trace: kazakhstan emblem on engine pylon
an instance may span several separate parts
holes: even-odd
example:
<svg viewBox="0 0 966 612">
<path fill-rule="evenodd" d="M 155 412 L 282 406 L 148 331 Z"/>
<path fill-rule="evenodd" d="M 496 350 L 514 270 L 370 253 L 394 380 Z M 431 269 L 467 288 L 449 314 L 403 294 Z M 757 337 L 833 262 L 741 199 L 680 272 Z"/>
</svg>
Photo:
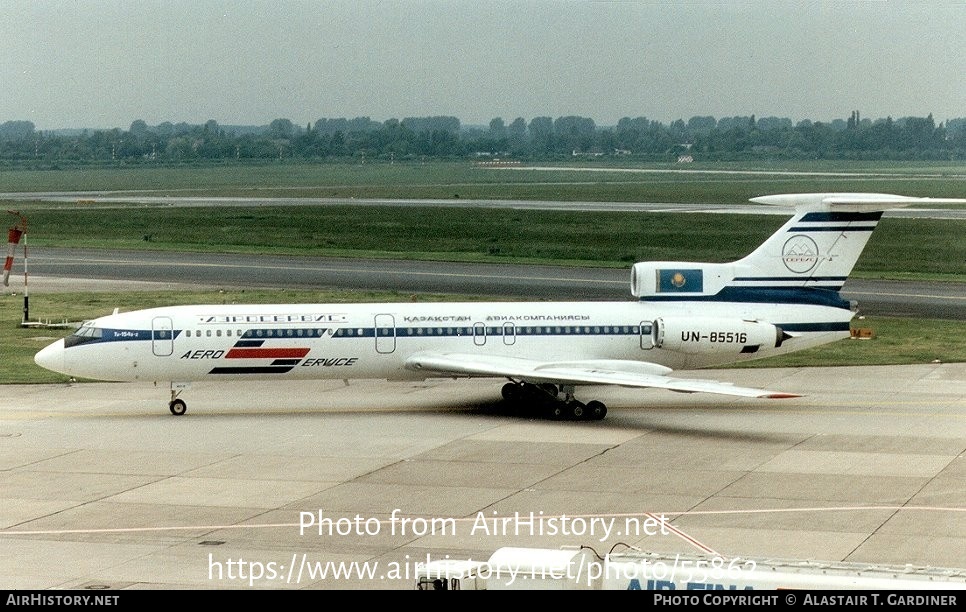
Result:
<svg viewBox="0 0 966 612">
<path fill-rule="evenodd" d="M 686 278 L 681 272 L 677 272 L 671 277 L 671 282 L 674 287 L 679 288 L 683 287 L 686 283 Z"/>
</svg>

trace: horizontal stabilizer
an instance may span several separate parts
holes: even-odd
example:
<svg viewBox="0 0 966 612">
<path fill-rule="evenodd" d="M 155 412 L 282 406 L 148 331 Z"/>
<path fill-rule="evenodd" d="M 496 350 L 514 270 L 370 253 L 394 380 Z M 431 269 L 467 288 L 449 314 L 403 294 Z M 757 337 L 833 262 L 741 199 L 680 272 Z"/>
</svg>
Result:
<svg viewBox="0 0 966 612">
<path fill-rule="evenodd" d="M 788 206 L 807 210 L 826 211 L 859 212 L 880 211 L 916 204 L 966 204 L 966 199 L 934 198 L 911 197 L 891 194 L 871 193 L 804 193 L 800 194 L 784 194 L 764 196 L 749 199 L 754 203 L 776 206 Z"/>
</svg>

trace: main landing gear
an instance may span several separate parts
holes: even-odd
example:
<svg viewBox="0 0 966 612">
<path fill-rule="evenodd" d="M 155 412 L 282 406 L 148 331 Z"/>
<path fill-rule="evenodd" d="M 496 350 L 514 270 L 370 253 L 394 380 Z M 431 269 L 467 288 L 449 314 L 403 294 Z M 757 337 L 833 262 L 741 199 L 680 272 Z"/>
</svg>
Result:
<svg viewBox="0 0 966 612">
<path fill-rule="evenodd" d="M 520 382 L 508 382 L 502 388 L 502 397 L 511 405 L 518 409 L 523 413 L 531 413 L 557 420 L 601 420 L 606 416 L 607 408 L 603 403 L 595 400 L 584 404 L 574 398 L 574 385 L 564 385 L 558 390 L 557 386 L 552 384 L 536 384 Z M 561 390 L 565 396 L 562 400 L 559 396 Z"/>
</svg>

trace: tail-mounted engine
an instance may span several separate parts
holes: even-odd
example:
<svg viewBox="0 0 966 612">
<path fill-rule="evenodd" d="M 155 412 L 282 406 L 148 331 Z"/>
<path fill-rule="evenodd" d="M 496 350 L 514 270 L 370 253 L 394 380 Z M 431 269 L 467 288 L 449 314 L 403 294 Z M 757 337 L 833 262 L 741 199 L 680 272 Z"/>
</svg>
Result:
<svg viewBox="0 0 966 612">
<path fill-rule="evenodd" d="M 734 266 L 730 264 L 698 263 L 687 262 L 638 262 L 631 268 L 631 292 L 633 296 L 644 299 L 679 298 L 683 297 L 715 295 L 734 279 Z"/>
<path fill-rule="evenodd" d="M 752 354 L 763 348 L 780 347 L 785 340 L 792 337 L 778 327 L 770 323 L 737 319 L 702 317 L 666 317 L 653 320 L 651 340 L 653 347 L 686 353 Z"/>
</svg>

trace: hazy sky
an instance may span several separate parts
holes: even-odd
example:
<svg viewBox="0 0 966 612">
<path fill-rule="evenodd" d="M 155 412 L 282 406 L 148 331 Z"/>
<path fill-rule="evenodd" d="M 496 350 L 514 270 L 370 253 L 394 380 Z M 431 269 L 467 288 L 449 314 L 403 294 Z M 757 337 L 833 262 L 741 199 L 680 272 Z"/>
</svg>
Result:
<svg viewBox="0 0 966 612">
<path fill-rule="evenodd" d="M 486 124 L 493 118 L 582 116 L 610 126 L 622 117 L 645 117 L 665 122 L 697 115 L 724 117 L 753 114 L 825 121 L 847 117 L 854 108 L 867 118 L 933 115 L 937 122 L 966 115 L 966 0 L 874 1 L 678 1 L 664 2 L 548 0 L 0 0 L 0 121 L 31 120 L 38 129 L 129 127 L 133 120 L 201 123 L 211 118 L 222 124 L 265 124 L 282 117 L 301 125 L 323 118 L 367 116 L 376 121 L 412 116 L 453 115 L 464 124 Z"/>
</svg>

